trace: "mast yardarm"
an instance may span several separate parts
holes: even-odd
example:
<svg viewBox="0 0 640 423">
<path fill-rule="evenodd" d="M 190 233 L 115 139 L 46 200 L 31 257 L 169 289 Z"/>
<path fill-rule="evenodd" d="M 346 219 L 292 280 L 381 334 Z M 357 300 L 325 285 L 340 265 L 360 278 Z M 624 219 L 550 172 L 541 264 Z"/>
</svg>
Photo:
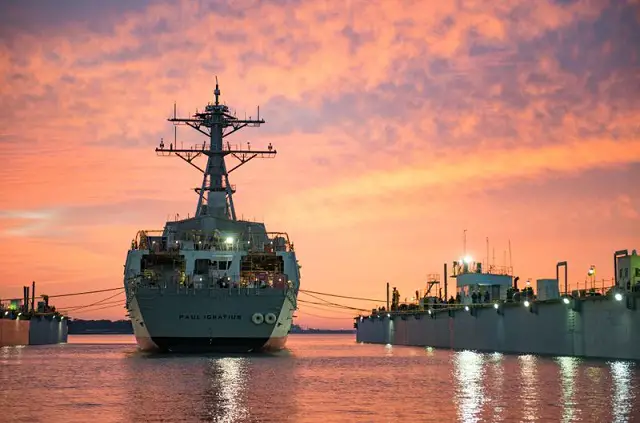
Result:
<svg viewBox="0 0 640 423">
<path fill-rule="evenodd" d="M 167 120 L 174 124 L 174 141 L 167 149 L 162 138 L 159 146 L 155 151 L 160 155 L 165 156 L 176 155 L 204 174 L 201 186 L 193 189 L 198 195 L 198 201 L 195 216 L 199 217 L 205 215 L 227 218 L 231 220 L 237 220 L 233 199 L 235 191 L 235 186 L 229 183 L 229 174 L 254 158 L 273 158 L 277 153 L 270 143 L 267 150 L 251 150 L 249 142 L 246 149 L 232 147 L 229 142 L 223 142 L 224 138 L 246 127 L 257 127 L 264 123 L 264 119 L 260 119 L 258 106 L 257 119 L 239 119 L 234 115 L 230 114 L 228 107 L 219 101 L 220 93 L 217 77 L 214 93 L 215 99 L 214 104 L 207 104 L 203 112 L 196 112 L 192 118 L 177 118 L 176 113 L 176 108 L 174 103 L 174 116 Z M 208 143 L 197 144 L 187 149 L 177 147 L 177 128 L 180 124 L 189 126 L 208 138 Z M 240 162 L 228 170 L 225 161 L 226 155 L 231 155 Z M 207 163 L 204 169 L 195 164 L 194 160 L 202 155 L 207 157 Z"/>
</svg>

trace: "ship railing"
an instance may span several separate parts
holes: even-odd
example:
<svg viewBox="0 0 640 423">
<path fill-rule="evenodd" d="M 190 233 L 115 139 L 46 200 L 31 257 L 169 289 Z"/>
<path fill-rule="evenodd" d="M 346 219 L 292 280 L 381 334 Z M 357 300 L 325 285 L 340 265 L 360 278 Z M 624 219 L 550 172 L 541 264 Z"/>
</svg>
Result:
<svg viewBox="0 0 640 423">
<path fill-rule="evenodd" d="M 640 283 L 637 289 L 629 290 L 631 291 L 623 290 L 615 286 L 605 286 L 573 290 L 567 295 L 561 294 L 557 297 L 548 299 L 540 299 L 535 295 L 530 296 L 522 295 L 515 298 L 494 300 L 487 302 L 465 303 L 451 303 L 445 302 L 433 303 L 422 306 L 410 303 L 406 303 L 400 304 L 399 308 L 387 310 L 383 307 L 376 309 L 372 309 L 371 313 L 356 316 L 356 318 L 379 318 L 397 316 L 408 316 L 453 311 L 459 311 L 474 312 L 472 310 L 508 307 L 526 307 L 536 304 L 547 304 L 565 302 L 565 298 L 573 299 L 581 301 L 588 301 L 602 299 L 602 298 L 613 299 L 615 294 L 623 291 L 636 297 L 640 297 Z"/>
<path fill-rule="evenodd" d="M 286 232 L 266 232 L 264 238 L 262 235 L 256 236 L 252 236 L 247 233 L 242 234 L 243 245 L 246 245 L 246 250 L 253 252 L 263 252 L 267 253 L 280 252 L 290 252 L 294 251 L 294 246 Z"/>
<path fill-rule="evenodd" d="M 243 233 L 238 236 L 229 233 L 225 234 L 218 232 L 207 232 L 200 230 L 191 230 L 180 233 L 180 239 L 168 241 L 168 237 L 164 239 L 162 230 L 139 230 L 132 242 L 131 250 L 148 250 L 158 254 L 165 253 L 177 253 L 181 250 L 233 251 L 242 251 L 272 253 L 277 252 L 294 252 L 294 247 L 286 232 L 270 232 L 255 234 Z"/>
<path fill-rule="evenodd" d="M 477 262 L 466 263 L 454 262 L 453 264 L 451 277 L 454 277 L 465 274 L 472 273 L 479 273 L 495 275 L 513 276 L 513 267 L 509 266 L 504 266 L 490 265 L 486 266 L 481 263 Z M 478 265 L 482 266 L 478 269 Z M 477 272 L 479 270 L 482 272 Z"/>
<path fill-rule="evenodd" d="M 127 279 L 127 286 L 130 292 L 135 293 L 139 287 L 154 288 L 180 293 L 193 293 L 201 291 L 240 292 L 255 292 L 282 291 L 286 292 L 294 288 L 293 282 L 287 279 L 285 275 L 273 280 L 266 281 L 262 285 L 260 281 L 254 282 L 236 282 L 240 279 L 237 274 L 228 276 L 226 280 L 222 277 L 209 277 L 205 275 L 199 275 L 200 279 L 196 280 L 190 275 L 183 279 L 181 276 L 173 275 L 169 278 L 149 277 L 138 275 Z"/>
<path fill-rule="evenodd" d="M 134 250 L 140 249 L 141 250 L 146 250 L 151 248 L 149 247 L 155 247 L 156 242 L 155 242 L 149 238 L 154 237 L 161 237 L 163 233 L 163 230 L 139 230 L 136 234 L 135 238 L 132 241 L 131 249 Z"/>
<path fill-rule="evenodd" d="M 255 286 L 249 286 L 231 285 L 223 287 L 215 285 L 201 285 L 194 284 L 192 285 L 178 285 L 170 291 L 176 292 L 177 294 L 192 295 L 203 295 L 216 296 L 220 295 L 229 296 L 248 296 L 252 295 L 256 296 L 265 295 L 273 295 L 273 293 L 280 292 L 285 297 L 289 292 L 294 291 L 293 285 L 287 285 L 280 287 L 267 286 L 263 287 Z"/>
</svg>

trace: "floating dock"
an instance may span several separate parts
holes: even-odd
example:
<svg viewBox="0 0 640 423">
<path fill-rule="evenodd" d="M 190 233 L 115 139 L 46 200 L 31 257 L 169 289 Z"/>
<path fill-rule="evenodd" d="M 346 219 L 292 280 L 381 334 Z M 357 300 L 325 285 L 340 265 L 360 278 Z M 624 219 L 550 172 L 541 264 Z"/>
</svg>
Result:
<svg viewBox="0 0 640 423">
<path fill-rule="evenodd" d="M 24 295 L 22 299 L 12 299 L 0 301 L 0 347 L 9 346 L 55 344 L 67 342 L 68 332 L 67 318 L 55 310 L 55 307 L 50 306 L 46 295 L 41 296 L 44 300 L 35 305 L 35 281 L 32 286 L 32 297 L 29 293 L 29 287 L 24 287 Z"/>
<path fill-rule="evenodd" d="M 458 273 L 454 272 L 457 288 L 456 299 L 439 302 L 421 299 L 420 304 L 412 309 L 404 304 L 372 311 L 369 316 L 358 316 L 354 325 L 357 330 L 356 338 L 358 342 L 523 354 L 530 354 L 640 360 L 640 312 L 637 308 L 640 295 L 640 259 L 635 250 L 630 254 L 625 249 L 614 254 L 615 284 L 608 288 L 594 288 L 567 292 L 567 262 L 559 262 L 556 268 L 556 279 L 538 279 L 537 296 L 529 288 L 519 292 L 512 284 L 503 285 L 504 274 L 498 279 L 478 268 L 472 273 L 463 265 Z M 558 274 L 563 266 L 565 275 L 564 294 L 559 295 Z"/>
</svg>

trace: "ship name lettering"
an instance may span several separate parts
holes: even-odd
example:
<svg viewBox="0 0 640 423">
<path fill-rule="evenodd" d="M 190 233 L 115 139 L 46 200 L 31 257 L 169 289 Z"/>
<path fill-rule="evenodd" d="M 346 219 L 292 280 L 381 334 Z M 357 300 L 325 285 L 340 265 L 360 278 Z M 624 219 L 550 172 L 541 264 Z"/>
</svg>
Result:
<svg viewBox="0 0 640 423">
<path fill-rule="evenodd" d="M 241 320 L 242 316 L 241 315 L 227 314 L 207 314 L 203 315 L 191 314 L 179 314 L 178 319 L 181 320 Z"/>
</svg>

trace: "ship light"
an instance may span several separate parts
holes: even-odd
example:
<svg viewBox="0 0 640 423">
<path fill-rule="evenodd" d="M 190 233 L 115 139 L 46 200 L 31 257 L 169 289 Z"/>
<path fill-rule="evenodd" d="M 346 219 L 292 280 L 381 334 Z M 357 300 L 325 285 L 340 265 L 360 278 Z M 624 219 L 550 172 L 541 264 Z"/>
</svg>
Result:
<svg viewBox="0 0 640 423">
<path fill-rule="evenodd" d="M 18 313 L 18 316 L 21 316 L 22 314 L 22 312 Z"/>
<path fill-rule="evenodd" d="M 470 264 L 473 260 L 471 256 L 466 256 L 464 257 L 464 261 L 466 264 Z"/>
<path fill-rule="evenodd" d="M 388 312 L 387 317 L 391 317 L 391 316 Z"/>
<path fill-rule="evenodd" d="M 530 302 L 527 300 L 525 300 L 524 303 L 524 307 L 528 308 L 530 306 Z"/>
<path fill-rule="evenodd" d="M 6 315 L 4 316 L 8 315 L 8 311 L 5 311 L 4 315 Z"/>
<path fill-rule="evenodd" d="M 563 299 L 563 303 L 568 305 L 570 302 L 569 298 L 565 297 Z"/>
<path fill-rule="evenodd" d="M 428 313 L 430 316 L 432 313 L 432 312 L 429 308 Z"/>
<path fill-rule="evenodd" d="M 498 303 L 494 303 L 494 308 L 497 309 L 499 308 L 499 304 Z"/>
<path fill-rule="evenodd" d="M 231 237 L 227 237 L 225 241 L 227 245 L 228 244 L 233 244 L 233 238 Z"/>
<path fill-rule="evenodd" d="M 464 307 L 465 311 L 469 311 L 470 310 L 469 306 L 466 306 Z"/>
<path fill-rule="evenodd" d="M 620 293 L 616 293 L 614 296 L 615 300 L 618 301 L 622 301 L 623 297 L 624 296 Z"/>
</svg>

